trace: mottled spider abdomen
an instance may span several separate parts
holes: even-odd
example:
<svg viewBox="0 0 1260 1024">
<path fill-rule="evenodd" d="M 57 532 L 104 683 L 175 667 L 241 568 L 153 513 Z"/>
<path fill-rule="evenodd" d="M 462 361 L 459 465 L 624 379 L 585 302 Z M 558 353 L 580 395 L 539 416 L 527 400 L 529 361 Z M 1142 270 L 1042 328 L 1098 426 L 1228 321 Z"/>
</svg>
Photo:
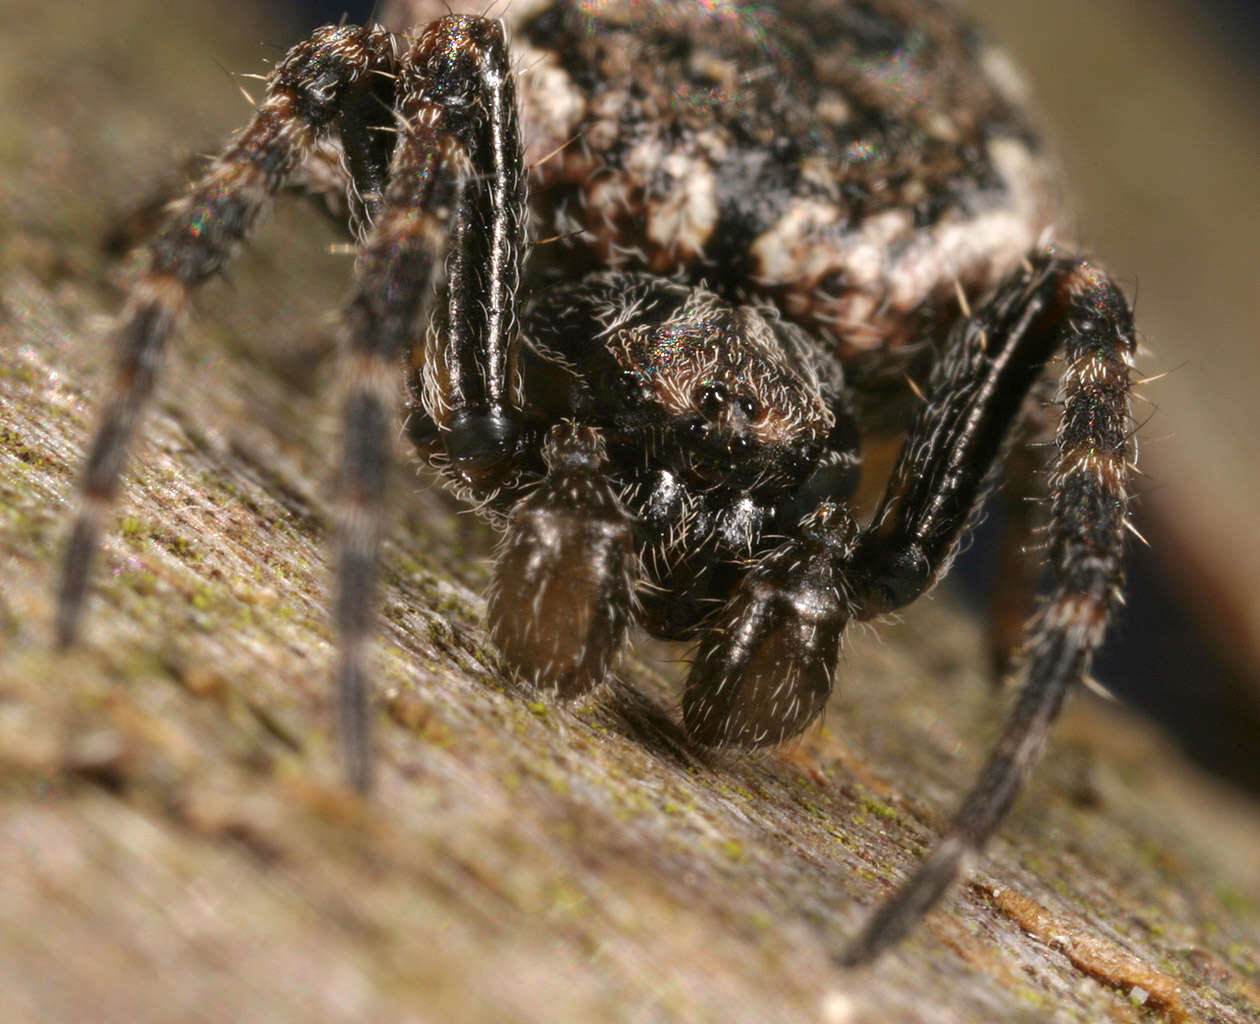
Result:
<svg viewBox="0 0 1260 1024">
<path fill-rule="evenodd" d="M 534 216 L 539 236 L 563 239 L 540 254 L 532 273 L 553 264 L 564 277 L 595 264 L 680 277 L 734 299 L 755 296 L 773 302 L 787 318 L 824 335 L 842 357 L 864 368 L 948 325 L 958 285 L 975 300 L 1017 265 L 1052 223 L 1056 207 L 1050 163 L 1020 103 L 1020 83 L 1006 61 L 936 0 L 818 1 L 738 5 L 669 0 L 602 0 L 598 3 L 538 2 L 515 12 L 514 45 L 531 71 L 520 82 L 528 161 L 536 162 Z M 409 17 L 442 14 L 436 0 L 399 1 Z"/>
</svg>

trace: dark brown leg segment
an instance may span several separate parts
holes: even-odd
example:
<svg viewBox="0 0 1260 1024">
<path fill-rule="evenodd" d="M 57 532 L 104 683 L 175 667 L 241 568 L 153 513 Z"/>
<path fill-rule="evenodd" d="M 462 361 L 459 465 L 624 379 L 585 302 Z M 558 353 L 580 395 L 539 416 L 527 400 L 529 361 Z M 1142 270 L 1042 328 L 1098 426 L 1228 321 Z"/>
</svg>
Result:
<svg viewBox="0 0 1260 1024">
<path fill-rule="evenodd" d="M 337 535 L 335 620 L 340 640 L 336 684 L 343 755 L 351 785 L 362 791 L 370 787 L 369 688 L 363 659 L 372 631 L 372 607 L 386 478 L 405 353 L 420 350 L 426 409 L 436 422 L 452 466 L 475 484 L 514 456 L 518 417 L 512 394 L 516 323 L 514 301 L 523 253 L 524 186 L 512 78 L 501 25 L 481 18 L 450 16 L 428 26 L 401 59 L 397 89 L 400 139 L 391 162 L 384 198 L 359 260 L 355 291 L 347 313 L 349 356 L 343 412 L 344 449 L 340 478 L 341 511 Z M 431 312 L 435 327 L 422 342 Z"/>
<path fill-rule="evenodd" d="M 219 157 L 193 190 L 174 205 L 162 230 L 149 245 L 149 266 L 129 295 L 115 339 L 116 356 L 114 376 L 80 480 L 80 504 L 63 559 L 57 599 L 56 640 L 61 648 L 73 644 L 85 596 L 88 576 L 103 519 L 116 496 L 127 447 L 136 422 L 151 393 L 164 344 L 183 319 L 190 292 L 221 268 L 248 236 L 272 198 L 328 134 L 339 114 L 342 97 L 363 75 L 391 59 L 389 36 L 382 29 L 324 27 L 288 52 L 268 79 L 265 99 L 249 127 Z"/>
<path fill-rule="evenodd" d="M 984 398 L 990 381 L 1011 373 L 1005 365 L 1039 367 L 1058 351 L 1065 362 L 1058 397 L 1062 410 L 1050 483 L 1049 556 L 1052 586 L 1026 629 L 1021 691 L 996 747 L 940 843 L 888 902 L 884 903 L 840 960 L 849 966 L 869 961 L 905 934 L 941 896 L 1005 816 L 1041 750 L 1069 689 L 1084 676 L 1120 594 L 1130 471 L 1135 455 L 1129 393 L 1134 336 L 1130 306 L 1107 275 L 1083 261 L 1048 260 L 1000 290 L 989 309 L 979 311 L 988 333 L 982 340 L 968 324 L 956 335 L 939 396 L 934 392 L 910 439 L 880 524 L 872 534 L 872 547 L 888 556 L 882 568 L 866 567 L 876 585 L 872 601 L 879 607 L 915 588 L 920 578 L 935 579 L 940 558 L 948 558 L 957 533 L 950 520 L 965 521 L 981 490 L 983 471 L 965 471 L 976 451 L 989 451 L 989 466 L 1001 447 L 1003 408 L 1018 409 L 1018 403 Z M 950 374 L 973 360 L 981 371 L 971 404 L 957 407 L 951 397 L 963 390 Z M 949 510 L 951 481 L 960 495 L 971 489 L 975 496 Z M 918 501 L 915 481 L 925 477 L 934 481 Z M 925 571 L 918 571 L 920 557 L 931 556 Z M 976 344 L 983 344 L 983 359 L 976 359 Z"/>
</svg>

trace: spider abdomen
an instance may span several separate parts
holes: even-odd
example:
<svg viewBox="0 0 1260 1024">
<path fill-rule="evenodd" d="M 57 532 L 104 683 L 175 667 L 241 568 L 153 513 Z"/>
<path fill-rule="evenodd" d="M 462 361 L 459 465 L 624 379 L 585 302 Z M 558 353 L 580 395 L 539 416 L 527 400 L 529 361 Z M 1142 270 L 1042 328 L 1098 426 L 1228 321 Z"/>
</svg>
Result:
<svg viewBox="0 0 1260 1024">
<path fill-rule="evenodd" d="M 520 22 L 515 41 L 536 73 L 521 83 L 527 155 L 537 154 L 535 194 L 547 196 L 532 209 L 539 237 L 563 239 L 542 256 L 564 278 L 591 264 L 647 271 L 703 285 L 727 298 L 755 297 L 774 302 L 787 318 L 812 331 L 823 329 L 846 361 L 912 345 L 941 327 L 940 308 L 951 306 L 957 283 L 975 300 L 1013 269 L 1052 223 L 1055 206 L 1051 166 L 1016 98 L 1010 70 L 938 3 L 766 3 L 746 15 L 700 3 L 659 4 L 620 0 L 585 5 L 553 0 Z"/>
</svg>

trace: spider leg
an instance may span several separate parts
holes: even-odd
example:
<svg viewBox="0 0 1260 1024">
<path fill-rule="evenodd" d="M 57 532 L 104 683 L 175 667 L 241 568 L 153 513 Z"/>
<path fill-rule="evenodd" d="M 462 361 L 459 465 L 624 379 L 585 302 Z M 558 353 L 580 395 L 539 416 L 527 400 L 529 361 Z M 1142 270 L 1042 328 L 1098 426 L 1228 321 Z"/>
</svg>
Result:
<svg viewBox="0 0 1260 1024">
<path fill-rule="evenodd" d="M 520 422 L 514 399 L 515 321 L 514 296 L 523 257 L 524 178 L 512 78 L 501 25 L 478 18 L 451 15 L 428 26 L 401 57 L 397 90 L 401 137 L 392 157 L 385 194 L 359 260 L 354 291 L 346 316 L 349 346 L 342 417 L 344 442 L 340 479 L 340 515 L 337 534 L 335 622 L 340 639 L 336 686 L 343 754 L 350 784 L 365 791 L 371 782 L 367 679 L 362 661 L 371 631 L 372 603 L 391 430 L 396 411 L 402 356 L 411 348 L 412 365 L 423 367 L 425 410 L 440 431 L 452 469 L 474 485 L 487 486 L 513 455 Z M 435 312 L 427 340 L 416 344 L 437 282 L 445 301 Z"/>
<path fill-rule="evenodd" d="M 1134 342 L 1131 312 L 1118 287 L 1104 274 L 1083 261 L 1044 257 L 1000 288 L 985 310 L 959 326 L 951 341 L 872 527 L 859 541 L 853 564 L 864 616 L 905 604 L 942 574 L 1018 421 L 1022 402 L 1052 357 L 1061 351 L 1065 366 L 1058 393 L 1062 412 L 1050 485 L 1050 560 L 1053 584 L 1027 627 L 1021 692 L 993 752 L 941 841 L 840 957 L 844 965 L 865 963 L 903 936 L 941 896 L 1002 820 L 1041 749 L 1069 688 L 1081 679 L 1104 634 L 1109 613 L 1120 597 L 1129 467 L 1135 457 L 1129 399 L 1130 365 Z"/>
<path fill-rule="evenodd" d="M 368 71 L 392 61 L 390 37 L 382 28 L 323 27 L 288 51 L 268 79 L 265 98 L 250 126 L 220 155 L 191 192 L 174 205 L 161 232 L 149 243 L 149 267 L 130 291 L 114 341 L 116 348 L 114 376 L 80 480 L 80 503 L 63 558 L 57 598 L 56 641 L 62 648 L 74 642 L 101 523 L 115 497 L 129 439 L 153 387 L 158 361 L 167 339 L 182 321 L 190 292 L 221 268 L 242 244 L 273 197 L 332 130 L 346 92 Z"/>
<path fill-rule="evenodd" d="M 397 131 L 394 123 L 395 77 L 383 68 L 376 68 L 356 81 L 345 97 L 338 125 L 343 170 L 341 176 L 342 192 L 349 200 L 349 222 L 353 236 L 362 241 L 382 208 L 389 175 L 389 165 L 397 140 Z M 313 173 L 305 184 L 308 190 L 320 179 Z M 312 171 L 318 171 L 319 161 L 313 158 L 308 164 Z M 317 151 L 316 157 L 323 155 L 322 151 Z"/>
<path fill-rule="evenodd" d="M 426 410 L 441 433 L 451 467 L 473 487 L 484 492 L 496 485 L 514 455 L 522 426 L 517 397 L 517 298 L 525 253 L 526 179 L 513 74 L 501 23 L 470 16 L 448 16 L 421 36 L 403 88 L 418 88 L 422 80 L 428 94 L 448 91 L 447 124 L 465 151 L 472 173 L 466 184 L 474 199 L 459 204 L 452 222 L 450 251 L 445 268 L 446 303 L 422 357 L 412 361 L 424 368 L 423 398 Z"/>
<path fill-rule="evenodd" d="M 517 503 L 497 555 L 493 583 L 488 596 L 488 619 L 493 640 L 512 671 L 534 684 L 553 687 L 562 698 L 577 697 L 603 680 L 629 626 L 636 563 L 633 525 L 603 473 L 607 461 L 602 437 L 596 430 L 567 421 L 552 427 L 543 446 L 549 474 L 539 486 Z"/>
<path fill-rule="evenodd" d="M 1037 395 L 1036 403 L 1025 403 L 1024 422 L 1034 427 L 1032 434 L 1042 440 L 1016 444 L 1004 465 L 1002 487 L 998 497 L 1003 509 L 993 590 L 988 607 L 987 642 L 994 685 L 1002 684 L 1013 666 L 1026 622 L 1036 606 L 1036 594 L 1044 552 L 1040 532 L 1045 525 L 1043 497 L 1049 472 L 1049 459 L 1053 427 L 1043 434 L 1041 427 L 1055 407 L 1047 402 L 1054 396 Z"/>
<path fill-rule="evenodd" d="M 361 239 L 355 208 L 352 204 L 357 187 L 347 167 L 347 157 L 339 137 L 329 134 L 320 138 L 302 164 L 294 168 L 277 194 L 306 199 L 340 231 Z M 199 183 L 218 158 L 210 156 L 192 156 L 180 162 L 179 168 L 140 202 L 123 212 L 106 231 L 101 248 L 110 256 L 121 257 L 148 244 L 170 218 L 172 209 L 178 207 L 190 181 Z"/>
</svg>

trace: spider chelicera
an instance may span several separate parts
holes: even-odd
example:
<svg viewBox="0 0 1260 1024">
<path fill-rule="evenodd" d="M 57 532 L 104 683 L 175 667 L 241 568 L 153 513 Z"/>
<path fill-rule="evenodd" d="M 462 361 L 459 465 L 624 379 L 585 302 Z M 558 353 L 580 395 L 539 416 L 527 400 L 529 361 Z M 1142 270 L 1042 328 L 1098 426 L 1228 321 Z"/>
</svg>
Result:
<svg viewBox="0 0 1260 1024">
<path fill-rule="evenodd" d="M 371 781 L 366 654 L 388 455 L 405 371 L 408 433 L 423 458 L 502 530 L 487 621 L 509 672 L 568 698 L 604 680 L 631 624 L 696 645 L 681 709 L 686 730 L 699 744 L 754 748 L 795 736 L 819 715 L 830 693 L 844 627 L 909 604 L 942 577 L 1013 446 L 1058 419 L 1049 444 L 1024 450 L 1009 491 L 1020 499 L 1039 475 L 1048 480 L 1047 589 L 1029 620 L 1019 658 L 1022 689 L 996 747 L 943 839 L 840 959 L 858 964 L 895 941 L 933 904 L 1006 813 L 1069 689 L 1084 676 L 1120 594 L 1128 480 L 1135 456 L 1129 398 L 1134 331 L 1127 300 L 1102 270 L 1050 246 L 1047 163 L 1001 60 L 933 0 L 728 6 L 671 0 L 523 1 L 503 21 L 430 11 L 428 0 L 392 5 L 419 28 L 397 36 L 381 26 L 325 26 L 289 50 L 270 74 L 256 116 L 169 213 L 122 313 L 115 378 L 89 453 L 60 585 L 58 640 L 73 642 L 103 517 L 114 498 L 133 422 L 152 389 L 157 359 L 195 288 L 227 262 L 278 191 L 302 189 L 338 194 L 361 247 L 348 311 L 335 607 L 339 720 L 350 783 L 365 790 Z M 893 427 L 907 436 L 878 508 L 861 524 L 851 510 L 863 435 Z M 1022 515 L 1010 545 L 1021 546 L 1034 522 Z"/>
</svg>

